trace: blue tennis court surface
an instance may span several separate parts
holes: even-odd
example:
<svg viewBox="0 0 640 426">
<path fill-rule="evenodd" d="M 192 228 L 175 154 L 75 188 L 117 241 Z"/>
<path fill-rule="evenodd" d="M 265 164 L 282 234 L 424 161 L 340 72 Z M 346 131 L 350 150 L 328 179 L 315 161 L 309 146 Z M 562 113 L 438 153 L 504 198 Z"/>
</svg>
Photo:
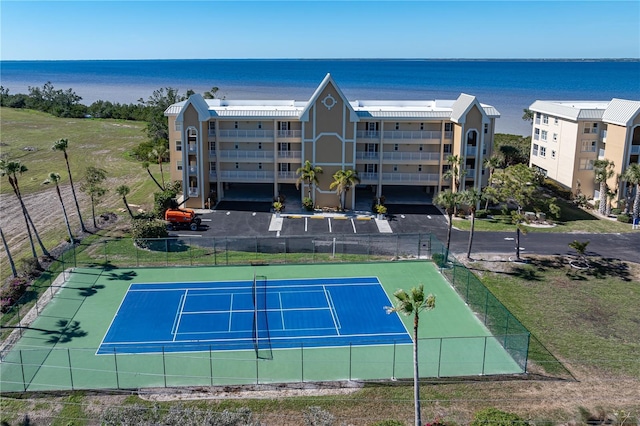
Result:
<svg viewBox="0 0 640 426">
<path fill-rule="evenodd" d="M 253 291 L 253 280 L 209 282 L 131 284 L 98 350 L 97 354 L 205 351 L 210 350 L 254 350 L 256 342 L 272 349 L 310 347 L 386 344 L 405 344 L 413 342 L 398 315 L 385 313 L 384 307 L 392 304 L 376 276 L 350 278 L 288 279 L 267 279 Z"/>
</svg>

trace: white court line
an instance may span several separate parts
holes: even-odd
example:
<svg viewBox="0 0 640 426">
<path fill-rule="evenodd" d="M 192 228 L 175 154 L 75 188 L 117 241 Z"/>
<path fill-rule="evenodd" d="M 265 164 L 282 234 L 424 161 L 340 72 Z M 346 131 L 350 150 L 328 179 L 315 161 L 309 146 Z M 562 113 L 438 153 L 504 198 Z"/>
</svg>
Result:
<svg viewBox="0 0 640 426">
<path fill-rule="evenodd" d="M 177 313 L 177 322 L 175 325 L 175 333 L 173 333 L 173 341 L 175 341 L 179 327 L 182 315 L 182 312 L 186 303 L 187 295 L 188 297 L 188 291 L 190 290 L 186 290 L 184 294 L 181 297 L 181 303 L 179 311 Z"/>
<path fill-rule="evenodd" d="M 356 228 L 355 222 L 353 218 L 351 218 L 351 221 L 354 233 L 357 233 Z"/>
<path fill-rule="evenodd" d="M 175 234 L 179 237 L 202 237 L 202 235 L 200 234 Z"/>
<path fill-rule="evenodd" d="M 334 323 L 335 330 L 338 335 L 340 335 L 339 326 L 339 321 L 337 318 L 337 313 L 334 313 L 334 309 L 332 307 L 332 303 L 330 295 L 326 288 L 323 285 L 323 288 L 327 302 L 328 307 L 333 321 Z"/>
<path fill-rule="evenodd" d="M 330 217 L 326 219 L 328 219 L 329 232 L 332 233 L 331 219 Z"/>
<path fill-rule="evenodd" d="M 281 315 L 282 330 L 284 330 L 286 329 L 284 319 L 284 312 L 281 295 L 283 294 L 280 292 L 278 292 L 279 303 L 279 307 Z"/>
<path fill-rule="evenodd" d="M 233 298 L 234 294 L 232 293 L 231 292 L 230 300 L 229 313 L 228 332 L 231 332 L 231 324 L 232 318 Z"/>
</svg>

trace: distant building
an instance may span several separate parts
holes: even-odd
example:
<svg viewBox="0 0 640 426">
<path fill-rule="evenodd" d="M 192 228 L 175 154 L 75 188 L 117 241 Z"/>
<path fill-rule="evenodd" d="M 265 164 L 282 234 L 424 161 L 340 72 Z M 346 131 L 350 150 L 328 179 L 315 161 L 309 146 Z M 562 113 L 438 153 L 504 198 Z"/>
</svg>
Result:
<svg viewBox="0 0 640 426">
<path fill-rule="evenodd" d="M 630 164 L 639 162 L 640 152 L 640 101 L 613 99 L 609 101 L 535 101 L 529 108 L 534 114 L 530 159 L 530 165 L 576 194 L 581 193 L 596 199 L 600 199 L 599 186 L 594 179 L 593 162 L 598 159 L 607 159 L 614 162 L 615 175 L 608 183 L 610 188 L 616 188 L 615 178 L 624 172 Z M 619 196 L 623 195 L 625 188 L 621 186 Z"/>
<path fill-rule="evenodd" d="M 192 95 L 188 100 L 172 105 L 165 111 L 170 131 L 171 180 L 182 181 L 184 194 L 189 197 L 185 206 L 204 208 L 209 199 L 270 199 L 283 193 L 301 199 L 308 195 L 309 188 L 304 185 L 296 189 L 297 171 L 306 160 L 324 169 L 312 194 L 315 206 L 337 206 L 339 201 L 335 192 L 329 187 L 337 170 L 356 170 L 361 181 L 358 187 L 367 191 L 348 191 L 345 208 L 354 209 L 357 194 L 369 203 L 376 197 L 400 192 L 425 203 L 430 201 L 432 196 L 452 184 L 442 178 L 447 169 L 447 157 L 452 154 L 459 157 L 466 172 L 460 188 L 487 184 L 482 164 L 484 158 L 491 155 L 498 111 L 494 107 L 482 104 L 473 96 L 462 94 L 455 100 L 348 101 L 329 73 L 308 101 L 204 99 L 200 94 Z"/>
</svg>

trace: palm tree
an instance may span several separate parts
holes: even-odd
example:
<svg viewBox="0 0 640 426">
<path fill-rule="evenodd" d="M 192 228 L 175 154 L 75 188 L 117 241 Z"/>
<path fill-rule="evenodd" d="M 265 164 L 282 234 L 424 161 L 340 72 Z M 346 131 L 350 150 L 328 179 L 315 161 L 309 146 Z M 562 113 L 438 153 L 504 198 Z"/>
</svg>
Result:
<svg viewBox="0 0 640 426">
<path fill-rule="evenodd" d="M 312 186 L 319 184 L 318 175 L 323 173 L 322 167 L 316 166 L 314 167 L 310 161 L 306 160 L 302 166 L 295 171 L 298 176 L 296 183 L 297 190 L 304 181 L 308 186 L 308 198 L 312 199 Z"/>
<path fill-rule="evenodd" d="M 461 193 L 461 198 L 462 202 L 468 206 L 471 218 L 471 225 L 469 235 L 467 254 L 467 259 L 471 259 L 470 255 L 471 251 L 474 234 L 475 222 L 475 215 L 477 208 L 477 206 L 480 202 L 482 198 L 482 194 L 481 191 L 475 188 L 471 188 L 466 190 Z"/>
<path fill-rule="evenodd" d="M 612 161 L 605 159 L 594 160 L 593 166 L 595 177 L 595 182 L 600 184 L 599 192 L 600 196 L 599 207 L 599 212 L 602 216 L 606 214 L 607 198 L 607 187 L 608 189 L 607 181 L 614 176 L 614 164 Z"/>
<path fill-rule="evenodd" d="M 392 307 L 386 307 L 387 313 L 399 312 L 407 316 L 414 315 L 413 342 L 414 380 L 414 392 L 415 426 L 421 426 L 420 400 L 419 393 L 418 334 L 419 318 L 419 314 L 424 310 L 431 310 L 435 308 L 436 297 L 431 294 L 425 297 L 423 283 L 419 287 L 411 289 L 409 293 L 401 289 L 397 290 L 394 294 L 397 303 Z"/>
<path fill-rule="evenodd" d="M 589 267 L 589 264 L 586 257 L 586 249 L 590 242 L 591 241 L 586 241 L 582 242 L 577 240 L 575 240 L 570 243 L 567 245 L 571 248 L 572 248 L 578 253 L 580 261 L 586 266 Z"/>
<path fill-rule="evenodd" d="M 37 260 L 38 257 L 36 252 L 32 234 L 28 218 L 28 213 L 23 201 L 20 193 L 17 175 L 20 174 L 20 175 L 28 170 L 26 166 L 22 165 L 19 161 L 8 161 L 0 158 L 0 173 L 3 177 L 6 175 L 15 195 L 18 199 L 22 210 L 26 228 L 28 235 L 33 258 Z"/>
<path fill-rule="evenodd" d="M 154 159 L 158 163 L 160 170 L 162 185 L 163 188 L 166 188 L 165 180 L 164 179 L 163 168 L 162 164 L 166 155 L 167 155 L 168 151 L 167 147 L 161 142 L 156 143 L 154 147 L 148 155 L 150 159 Z"/>
<path fill-rule="evenodd" d="M 91 202 L 91 206 L 93 222 L 94 227 L 97 228 L 97 225 L 95 215 L 95 202 L 106 193 L 106 189 L 99 185 L 106 179 L 106 171 L 102 169 L 91 166 L 86 168 L 85 179 L 80 189 L 90 195 Z"/>
<path fill-rule="evenodd" d="M 435 197 L 434 203 L 444 209 L 448 217 L 449 221 L 447 235 L 446 250 L 446 254 L 445 261 L 448 259 L 450 244 L 452 225 L 452 219 L 455 211 L 459 203 L 459 193 L 454 192 L 450 189 L 441 192 Z"/>
<path fill-rule="evenodd" d="M 17 277 L 17 272 L 15 264 L 9 249 L 7 241 L 1 228 L 0 229 L 0 236 L 2 240 L 4 248 L 8 258 L 12 272 L 12 277 Z"/>
<path fill-rule="evenodd" d="M 449 155 L 447 158 L 447 162 L 449 167 L 442 177 L 446 180 L 451 180 L 452 189 L 454 192 L 459 190 L 460 186 L 460 181 L 466 174 L 466 170 L 462 169 L 461 168 L 462 159 L 455 155 Z"/>
<path fill-rule="evenodd" d="M 133 220 L 134 216 L 131 210 L 127 201 L 126 196 L 130 193 L 130 189 L 128 186 L 124 185 L 120 185 L 115 190 L 118 195 L 122 197 L 123 202 L 129 214 Z"/>
<path fill-rule="evenodd" d="M 82 218 L 80 209 L 74 186 L 67 153 L 68 145 L 68 139 L 61 139 L 56 141 L 52 147 L 52 150 L 57 151 L 63 151 L 65 159 L 71 187 L 73 197 L 80 222 L 82 232 L 88 232 L 85 226 Z"/>
<path fill-rule="evenodd" d="M 334 181 L 330 185 L 330 189 L 335 189 L 338 196 L 340 200 L 342 210 L 346 209 L 345 208 L 345 203 L 346 195 L 350 188 L 360 182 L 360 179 L 357 174 L 357 171 L 351 170 L 339 170 L 333 174 Z"/>
<path fill-rule="evenodd" d="M 68 217 L 59 186 L 60 177 L 59 173 L 51 172 L 48 177 L 49 181 L 54 183 L 59 200 L 61 204 L 64 218 L 66 226 L 68 231 L 69 239 L 70 243 L 73 245 L 75 240 L 72 233 Z"/>
<path fill-rule="evenodd" d="M 157 180 L 153 175 L 149 168 L 150 166 L 150 162 L 148 161 L 143 161 L 142 164 L 142 166 L 147 172 L 151 178 L 160 190 L 160 191 L 164 191 L 165 189 Z"/>
<path fill-rule="evenodd" d="M 634 163 L 629 166 L 625 171 L 622 176 L 629 184 L 635 185 L 635 194 L 632 211 L 632 215 L 634 220 L 638 218 L 640 214 L 640 164 Z"/>
</svg>

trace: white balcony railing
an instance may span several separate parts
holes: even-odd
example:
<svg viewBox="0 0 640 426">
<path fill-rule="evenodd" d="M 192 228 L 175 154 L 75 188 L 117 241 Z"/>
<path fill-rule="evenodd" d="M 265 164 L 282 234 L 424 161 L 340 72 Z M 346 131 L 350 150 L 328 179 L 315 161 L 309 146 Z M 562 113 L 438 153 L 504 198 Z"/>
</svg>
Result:
<svg viewBox="0 0 640 426">
<path fill-rule="evenodd" d="M 301 138 L 302 134 L 301 130 L 279 130 L 277 133 L 277 137 L 280 138 Z"/>
<path fill-rule="evenodd" d="M 377 160 L 381 157 L 379 157 L 379 152 L 356 152 L 356 159 L 359 160 Z"/>
<path fill-rule="evenodd" d="M 384 131 L 383 134 L 384 139 L 403 140 L 440 140 L 442 135 L 442 131 L 409 131 L 393 130 L 391 131 Z M 445 132 L 445 138 L 450 139 L 451 137 L 450 132 Z"/>
<path fill-rule="evenodd" d="M 441 157 L 439 152 L 386 152 L 382 155 L 384 160 L 409 161 L 438 161 Z"/>
<path fill-rule="evenodd" d="M 274 178 L 274 174 L 273 171 L 220 171 L 219 174 L 221 179 L 227 181 L 235 181 L 250 182 L 254 181 L 265 182 L 273 182 Z"/>
<path fill-rule="evenodd" d="M 270 159 L 274 158 L 273 151 L 263 150 L 248 151 L 244 150 L 220 150 L 220 158 L 225 159 L 230 159 L 234 160 L 241 159 L 254 159 L 259 160 Z"/>
<path fill-rule="evenodd" d="M 477 147 L 473 146 L 468 146 L 466 149 L 466 155 L 469 156 L 475 156 L 477 153 Z"/>
<path fill-rule="evenodd" d="M 222 138 L 250 138 L 273 139 L 273 130 L 264 130 L 260 129 L 256 130 L 241 130 L 235 129 L 233 130 L 220 130 L 218 135 Z"/>
<path fill-rule="evenodd" d="M 436 173 L 382 173 L 382 184 L 393 182 L 437 182 L 439 175 Z"/>
<path fill-rule="evenodd" d="M 198 188 L 199 187 L 189 187 L 188 192 L 189 197 L 197 197 L 199 193 Z"/>
<path fill-rule="evenodd" d="M 640 145 L 631 145 L 631 154 L 640 154 Z"/>
<path fill-rule="evenodd" d="M 599 149 L 598 154 L 598 158 L 600 159 L 604 159 L 605 154 L 605 150 L 603 149 Z"/>
<path fill-rule="evenodd" d="M 188 170 L 189 174 L 197 174 L 198 172 L 198 167 L 196 166 L 189 166 Z"/>
<path fill-rule="evenodd" d="M 278 158 L 292 158 L 297 159 L 301 158 L 301 151 L 278 151 L 278 155 L 277 153 Z"/>
<path fill-rule="evenodd" d="M 295 172 L 291 171 L 279 171 L 278 174 L 279 179 L 297 179 L 297 175 Z"/>
<path fill-rule="evenodd" d="M 209 174 L 209 179 L 212 180 L 216 180 L 217 178 L 217 172 L 215 171 L 211 171 L 210 169 Z"/>
<path fill-rule="evenodd" d="M 216 157 L 216 152 L 215 150 L 211 150 L 209 151 L 209 155 L 210 159 L 212 157 Z"/>
<path fill-rule="evenodd" d="M 356 137 L 359 139 L 379 139 L 380 137 L 380 132 L 378 131 L 374 131 L 360 130 L 356 132 Z"/>
<path fill-rule="evenodd" d="M 370 172 L 359 172 L 358 175 L 362 183 L 367 182 L 378 182 L 379 175 L 378 173 Z"/>
<path fill-rule="evenodd" d="M 197 144 L 188 144 L 188 152 L 193 153 L 197 152 Z"/>
</svg>

